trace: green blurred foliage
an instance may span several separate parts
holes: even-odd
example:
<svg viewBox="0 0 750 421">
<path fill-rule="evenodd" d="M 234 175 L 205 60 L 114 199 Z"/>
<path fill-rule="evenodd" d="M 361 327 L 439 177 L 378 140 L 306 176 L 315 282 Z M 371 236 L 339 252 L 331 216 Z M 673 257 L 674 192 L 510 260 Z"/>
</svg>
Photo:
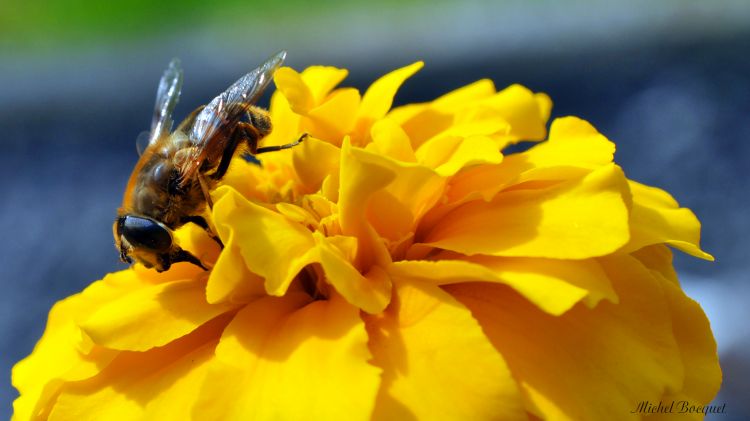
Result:
<svg viewBox="0 0 750 421">
<path fill-rule="evenodd" d="M 353 9 L 372 7 L 374 3 L 366 1 L 325 0 L 312 2 L 302 0 L 274 1 L 250 0 L 227 0 L 217 1 L 195 0 L 117 0 L 111 1 L 75 0 L 0 0 L 0 45 L 16 52 L 50 50 L 60 47 L 72 48 L 141 40 L 165 33 L 178 33 L 189 30 L 194 27 L 219 29 L 236 25 L 249 25 L 260 20 L 303 17 L 307 14 L 328 14 L 344 8 Z M 393 7 L 406 2 L 395 0 L 377 1 L 378 6 Z"/>
</svg>

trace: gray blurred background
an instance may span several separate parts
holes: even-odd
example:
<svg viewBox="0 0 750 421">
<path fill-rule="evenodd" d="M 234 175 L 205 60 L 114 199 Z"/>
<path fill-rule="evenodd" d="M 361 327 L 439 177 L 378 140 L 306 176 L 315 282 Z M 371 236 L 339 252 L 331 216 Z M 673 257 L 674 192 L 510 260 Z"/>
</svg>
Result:
<svg viewBox="0 0 750 421">
<path fill-rule="evenodd" d="M 676 254 L 676 263 L 686 292 L 704 305 L 718 340 L 725 381 L 716 402 L 726 404 L 727 414 L 708 417 L 723 420 L 750 419 L 750 366 L 749 253 L 748 176 L 750 152 L 750 1 L 556 1 L 456 2 L 417 0 L 370 2 L 328 0 L 311 5 L 301 0 L 282 3 L 231 0 L 220 4 L 190 0 L 111 2 L 56 0 L 44 2 L 4 1 L 0 6 L 0 163 L 3 172 L 0 201 L 0 283 L 0 373 L 0 415 L 9 416 L 16 392 L 10 385 L 10 367 L 30 352 L 43 331 L 48 310 L 54 302 L 80 290 L 108 272 L 123 268 L 112 245 L 111 226 L 127 178 L 136 160 L 135 137 L 149 126 L 157 81 L 170 58 L 181 57 L 185 71 L 183 94 L 176 112 L 177 119 L 207 101 L 274 51 L 288 49 L 288 64 L 300 70 L 310 64 L 332 64 L 352 71 L 344 84 L 362 89 L 383 73 L 421 58 L 427 67 L 408 81 L 395 102 L 425 101 L 480 78 L 491 77 L 499 88 L 516 82 L 549 94 L 554 101 L 553 116 L 577 115 L 590 121 L 618 145 L 616 158 L 631 178 L 666 189 L 684 206 L 692 208 L 703 223 L 703 247 L 718 258 L 713 264 Z"/>
</svg>

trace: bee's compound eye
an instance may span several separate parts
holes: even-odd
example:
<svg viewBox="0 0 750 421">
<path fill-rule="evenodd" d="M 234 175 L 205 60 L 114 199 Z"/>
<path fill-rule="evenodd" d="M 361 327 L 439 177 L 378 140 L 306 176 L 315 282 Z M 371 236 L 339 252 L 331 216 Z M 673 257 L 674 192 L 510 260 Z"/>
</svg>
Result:
<svg viewBox="0 0 750 421">
<path fill-rule="evenodd" d="M 128 215 L 121 218 L 121 233 L 133 247 L 142 248 L 155 251 L 163 251 L 169 249 L 172 244 L 172 237 L 168 229 L 161 224 L 149 218 Z"/>
<path fill-rule="evenodd" d="M 165 185 L 169 181 L 170 171 L 162 161 L 153 166 L 152 170 L 152 180 L 156 183 L 160 185 Z"/>
</svg>

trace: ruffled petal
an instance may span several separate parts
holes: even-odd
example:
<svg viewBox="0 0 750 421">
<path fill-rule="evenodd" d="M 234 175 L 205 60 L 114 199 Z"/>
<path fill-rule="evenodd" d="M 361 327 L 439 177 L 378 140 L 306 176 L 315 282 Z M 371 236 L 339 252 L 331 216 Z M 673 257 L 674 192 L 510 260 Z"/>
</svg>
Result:
<svg viewBox="0 0 750 421">
<path fill-rule="evenodd" d="M 603 302 L 591 309 L 579 305 L 557 318 L 541 312 L 517 294 L 501 286 L 487 283 L 460 284 L 443 287 L 471 310 L 494 345 L 506 359 L 514 377 L 520 382 L 527 410 L 540 418 L 567 420 L 629 419 L 640 401 L 659 401 L 665 392 L 680 390 L 684 377 L 678 344 L 675 340 L 667 298 L 660 285 L 638 261 L 628 256 L 604 258 L 602 264 L 620 299 L 618 304 Z"/>
<path fill-rule="evenodd" d="M 293 149 L 293 160 L 294 168 L 301 184 L 310 192 L 314 192 L 320 190 L 322 183 L 326 176 L 333 172 L 338 172 L 340 156 L 340 150 L 331 144 L 309 136 L 303 143 Z"/>
<path fill-rule="evenodd" d="M 232 228 L 227 227 L 228 234 L 224 243 L 224 248 L 211 271 L 206 286 L 206 301 L 211 304 L 226 302 L 246 302 L 255 297 L 265 296 L 264 279 L 252 272 L 247 268 L 235 235 Z"/>
<path fill-rule="evenodd" d="M 288 67 L 282 67 L 277 70 L 274 75 L 274 80 L 277 88 L 284 96 L 287 100 L 291 109 L 296 113 L 302 115 L 306 115 L 309 110 L 317 104 L 311 91 L 299 73 Z"/>
<path fill-rule="evenodd" d="M 230 316 L 223 316 L 205 324 L 190 334 L 163 347 L 144 352 L 123 352 L 101 373 L 92 379 L 66 385 L 59 397 L 50 416 L 49 420 L 77 420 L 190 419 L 190 409 L 197 398 L 217 341 L 218 334 L 229 321 Z"/>
<path fill-rule="evenodd" d="M 421 165 L 396 161 L 386 157 L 378 156 L 360 149 L 352 151 L 360 159 L 377 165 L 388 170 L 396 175 L 392 181 L 373 194 L 366 206 L 366 213 L 367 219 L 381 237 L 387 241 L 395 242 L 414 233 L 419 222 L 424 214 L 440 200 L 445 190 L 445 178 L 440 176 L 436 171 Z"/>
<path fill-rule="evenodd" d="M 231 227 L 248 269 L 264 278 L 266 291 L 270 295 L 283 295 L 294 278 L 305 265 L 317 260 L 317 252 L 312 235 L 306 228 L 289 220 L 283 216 L 247 200 L 233 189 L 223 185 L 216 194 L 221 197 L 213 206 L 213 216 L 220 238 L 224 241 L 228 241 Z"/>
<path fill-rule="evenodd" d="M 309 89 L 316 104 L 320 104 L 324 102 L 329 93 L 342 81 L 348 76 L 348 70 L 329 66 L 310 66 L 301 73 L 301 77 L 305 84 Z"/>
<path fill-rule="evenodd" d="M 548 142 L 539 144 L 530 149 L 526 153 L 517 155 L 534 167 L 572 166 L 593 169 L 603 166 L 612 162 L 615 150 L 615 145 L 593 127 L 590 123 L 575 117 L 556 118 L 552 123 Z"/>
<path fill-rule="evenodd" d="M 268 297 L 253 302 L 240 311 L 225 331 L 216 350 L 216 363 L 212 365 L 193 411 L 196 419 L 339 419 L 364 420 L 370 418 L 380 380 L 380 370 L 366 362 L 372 357 L 367 347 L 367 334 L 358 309 L 335 295 L 329 301 L 311 301 L 307 295 L 290 292 L 282 298 Z"/>
<path fill-rule="evenodd" d="M 435 168 L 436 172 L 442 176 L 450 176 L 454 175 L 460 170 L 471 165 L 482 164 L 498 164 L 503 160 L 503 156 L 498 149 L 496 142 L 488 137 L 482 136 L 473 136 L 465 139 L 459 143 L 448 158 Z"/>
<path fill-rule="evenodd" d="M 424 63 L 420 61 L 393 71 L 383 76 L 374 82 L 364 94 L 357 114 L 358 120 L 356 131 L 357 133 L 356 140 L 364 144 L 365 137 L 369 134 L 369 130 L 372 124 L 377 120 L 385 116 L 391 107 L 396 93 L 405 80 L 409 78 L 423 67 Z"/>
<path fill-rule="evenodd" d="M 722 379 L 722 372 L 720 367 L 716 344 L 711 331 L 709 321 L 698 303 L 690 298 L 674 283 L 668 280 L 664 279 L 661 284 L 666 296 L 669 309 L 672 316 L 673 333 L 678 344 L 685 375 L 683 385 L 679 391 L 664 394 L 663 401 L 687 401 L 692 405 L 701 405 L 711 402 L 718 392 Z"/>
<path fill-rule="evenodd" d="M 526 419 L 517 386 L 502 357 L 492 346 L 477 323 L 466 308 L 436 286 L 423 283 L 398 281 L 397 300 L 383 315 L 366 317 L 374 364 L 384 370 L 373 419 Z"/>
<path fill-rule="evenodd" d="M 499 113 L 499 117 L 508 122 L 511 127 L 509 137 L 515 140 L 542 140 L 546 135 L 546 120 L 549 115 L 548 103 L 538 101 L 537 96 L 527 88 L 516 84 L 508 87 L 482 102 L 482 105 L 491 108 Z"/>
<path fill-rule="evenodd" d="M 273 126 L 272 132 L 260 142 L 263 146 L 287 144 L 296 140 L 302 133 L 300 125 L 303 117 L 293 111 L 289 102 L 282 92 L 278 89 L 271 97 L 270 113 Z"/>
<path fill-rule="evenodd" d="M 630 254 L 639 260 L 642 264 L 662 277 L 677 285 L 680 285 L 673 264 L 673 255 L 671 249 L 664 244 L 649 245 Z"/>
<path fill-rule="evenodd" d="M 365 218 L 366 205 L 373 194 L 388 185 L 395 177 L 395 173 L 382 164 L 382 158 L 367 153 L 363 150 L 354 148 L 345 142 L 341 151 L 340 186 L 338 199 L 341 230 L 344 235 L 358 238 L 358 250 L 355 265 L 360 270 L 367 269 L 376 262 L 381 264 L 388 263 L 390 259 L 379 238 Z"/>
<path fill-rule="evenodd" d="M 195 330 L 209 320 L 232 309 L 235 305 L 229 303 L 217 304 L 209 304 L 206 300 L 205 293 L 206 283 L 198 280 L 186 280 L 145 286 L 101 306 L 81 324 L 81 329 L 97 344 L 111 349 L 141 351 L 164 345 Z"/>
<path fill-rule="evenodd" d="M 628 180 L 630 191 L 632 195 L 631 224 L 631 240 L 622 251 L 627 252 L 633 251 L 652 244 L 667 243 L 691 255 L 708 260 L 713 260 L 713 256 L 701 250 L 699 245 L 700 239 L 700 223 L 693 212 L 686 208 L 680 208 L 677 202 L 666 191 Z"/>
<path fill-rule="evenodd" d="M 475 106 L 480 101 L 491 97 L 496 94 L 496 89 L 493 81 L 489 79 L 482 79 L 454 90 L 437 98 L 428 105 L 433 108 L 439 111 L 447 113 L 453 113 L 464 108 Z"/>
<path fill-rule="evenodd" d="M 447 112 L 442 112 L 435 109 L 427 104 L 411 104 L 397 108 L 389 113 L 387 118 L 399 124 L 407 135 L 410 141 L 413 150 L 418 149 L 425 141 L 450 128 L 454 120 L 454 114 Z"/>
<path fill-rule="evenodd" d="M 495 94 L 494 84 L 491 80 L 483 79 L 452 91 L 440 97 L 431 103 L 419 104 L 409 104 L 391 110 L 388 114 L 388 119 L 398 123 L 409 137 L 414 149 L 418 148 L 428 139 L 449 128 L 454 122 L 455 114 L 465 108 L 475 107 L 477 102 Z"/>
<path fill-rule="evenodd" d="M 269 201 L 272 196 L 272 189 L 269 185 L 268 175 L 263 173 L 263 169 L 259 165 L 247 162 L 242 159 L 234 159 L 230 165 L 227 173 L 222 180 L 223 185 L 230 186 L 244 197 L 249 200 L 264 202 Z M 223 196 L 223 191 L 216 189 L 211 192 L 212 201 L 215 203 Z"/>
<path fill-rule="evenodd" d="M 371 129 L 372 142 L 367 145 L 366 150 L 370 151 L 376 154 L 387 156 L 396 160 L 406 162 L 416 162 L 416 157 L 414 151 L 411 146 L 410 140 L 407 134 L 400 126 L 390 119 L 383 119 L 374 124 Z"/>
<path fill-rule="evenodd" d="M 457 175 L 451 182 L 449 200 L 454 202 L 479 193 L 484 200 L 491 200 L 496 194 L 512 185 L 535 180 L 565 180 L 580 177 L 592 170 L 600 168 L 612 162 L 615 149 L 615 145 L 594 129 L 589 123 L 574 117 L 564 117 L 553 121 L 548 142 L 541 143 L 522 153 L 507 155 L 501 165 L 485 165 L 467 170 Z"/>
<path fill-rule="evenodd" d="M 544 311 L 554 315 L 560 315 L 572 308 L 577 302 L 584 301 L 588 307 L 594 307 L 600 300 L 605 299 L 616 303 L 618 299 L 606 275 L 596 261 L 592 260 L 575 261 L 531 258 L 502 258 L 486 256 L 465 257 L 461 260 L 415 261 L 402 261 L 392 263 L 388 268 L 388 272 L 392 278 L 419 280 L 437 285 L 472 282 L 490 282 L 508 285 Z"/>
<path fill-rule="evenodd" d="M 84 335 L 77 323 L 81 318 L 85 319 L 101 305 L 144 285 L 142 279 L 131 270 L 127 270 L 108 275 L 102 280 L 94 283 L 81 293 L 72 296 L 60 301 L 51 309 L 45 331 L 32 353 L 13 367 L 12 374 L 12 382 L 21 394 L 13 403 L 14 420 L 46 419 L 61 388 L 65 382 L 85 379 L 95 375 L 108 365 L 119 352 L 102 348 L 92 344 L 90 339 Z"/>
<path fill-rule="evenodd" d="M 374 314 L 382 312 L 391 300 L 391 280 L 378 266 L 372 266 L 366 275 L 362 275 L 351 263 L 356 253 L 356 239 L 352 237 L 325 237 L 318 233 L 313 233 L 318 244 L 320 261 L 326 276 L 326 280 L 351 304 L 368 313 Z M 343 241 L 349 243 L 347 248 L 350 253 L 345 253 L 336 245 Z"/>
<path fill-rule="evenodd" d="M 430 246 L 451 250 L 466 254 L 484 254 L 502 256 L 516 256 L 579 259 L 604 255 L 615 251 L 629 240 L 628 211 L 622 193 L 626 191 L 625 178 L 618 166 L 610 165 L 593 172 L 583 178 L 545 189 L 516 190 L 500 193 L 491 202 L 475 201 L 462 205 L 443 217 L 425 237 L 424 243 Z"/>
<path fill-rule="evenodd" d="M 307 115 L 304 126 L 305 131 L 329 142 L 337 146 L 341 145 L 344 136 L 352 131 L 356 123 L 356 112 L 359 106 L 361 98 L 359 92 L 353 88 L 343 88 L 335 90 L 326 101 L 310 111 Z"/>
</svg>

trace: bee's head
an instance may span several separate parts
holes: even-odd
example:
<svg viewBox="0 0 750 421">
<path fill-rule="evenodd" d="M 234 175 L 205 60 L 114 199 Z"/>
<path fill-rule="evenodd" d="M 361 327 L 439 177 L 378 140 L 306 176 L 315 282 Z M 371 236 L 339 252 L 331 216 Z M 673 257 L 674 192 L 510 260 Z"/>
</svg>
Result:
<svg viewBox="0 0 750 421">
<path fill-rule="evenodd" d="M 129 214 L 118 216 L 114 224 L 113 229 L 116 246 L 119 250 L 121 261 L 128 263 L 140 263 L 149 268 L 153 268 L 160 272 L 168 270 L 174 262 L 188 262 L 207 270 L 200 260 L 190 253 L 184 250 L 174 242 L 172 231 L 163 223 L 148 217 Z"/>
<path fill-rule="evenodd" d="M 131 215 L 122 215 L 117 218 L 113 228 L 116 245 L 120 253 L 120 257 L 123 262 L 129 263 L 138 262 L 149 268 L 154 268 L 160 272 L 169 268 L 171 264 L 169 257 L 174 248 L 171 230 L 161 223 L 148 217 Z"/>
</svg>

